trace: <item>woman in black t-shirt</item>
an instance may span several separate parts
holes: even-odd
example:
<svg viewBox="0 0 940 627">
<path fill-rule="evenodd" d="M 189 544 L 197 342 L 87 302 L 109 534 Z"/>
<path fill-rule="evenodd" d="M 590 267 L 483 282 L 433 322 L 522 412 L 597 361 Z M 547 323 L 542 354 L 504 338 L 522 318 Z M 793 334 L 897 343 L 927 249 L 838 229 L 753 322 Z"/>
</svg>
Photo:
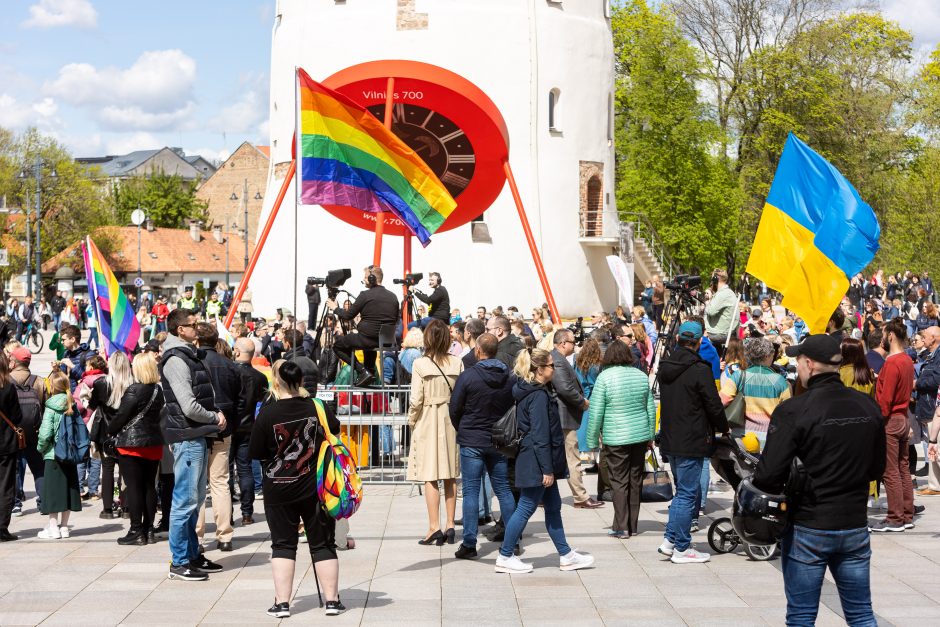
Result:
<svg viewBox="0 0 940 627">
<path fill-rule="evenodd" d="M 251 457 L 262 461 L 265 514 L 272 538 L 272 566 L 276 595 L 274 605 L 266 613 L 281 618 L 290 616 L 289 601 L 293 586 L 299 522 L 303 521 L 314 566 L 326 597 L 326 615 L 336 615 L 345 610 L 338 596 L 338 563 L 334 538 L 335 522 L 321 507 L 316 488 L 316 469 L 318 450 L 324 436 L 317 417 L 316 407 L 302 386 L 304 374 L 296 363 L 281 360 L 274 364 L 272 393 L 276 401 L 262 407 L 252 430 L 249 448 Z M 326 405 L 328 426 L 337 434 L 341 425 Z"/>
</svg>

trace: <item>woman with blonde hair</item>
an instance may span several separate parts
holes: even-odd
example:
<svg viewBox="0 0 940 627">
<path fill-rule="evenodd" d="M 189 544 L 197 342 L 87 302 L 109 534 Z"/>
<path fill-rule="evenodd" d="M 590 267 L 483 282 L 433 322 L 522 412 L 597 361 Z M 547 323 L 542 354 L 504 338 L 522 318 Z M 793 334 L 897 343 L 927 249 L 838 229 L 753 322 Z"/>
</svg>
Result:
<svg viewBox="0 0 940 627">
<path fill-rule="evenodd" d="M 92 393 L 87 405 L 90 410 L 97 411 L 97 419 L 101 425 L 95 427 L 92 436 L 99 430 L 102 436 L 106 433 L 109 424 L 116 412 L 126 391 L 134 381 L 131 365 L 127 355 L 121 351 L 115 351 L 108 359 L 108 374 L 95 380 L 92 386 Z M 102 453 L 100 486 L 103 510 L 98 517 L 104 519 L 121 518 L 120 508 L 114 508 L 113 495 L 115 484 L 114 473 L 116 458 Z M 99 438 L 96 442 L 99 446 L 104 438 Z M 117 483 L 120 487 L 120 478 Z"/>
<path fill-rule="evenodd" d="M 642 323 L 634 323 L 629 326 L 633 330 L 635 343 L 640 353 L 641 357 L 646 363 L 647 367 L 652 365 L 653 355 L 653 348 L 652 343 Z"/>
<path fill-rule="evenodd" d="M 163 450 L 164 440 L 160 427 L 160 414 L 165 402 L 155 356 L 149 352 L 142 352 L 135 357 L 132 368 L 135 381 L 127 388 L 114 415 L 107 427 L 108 434 L 113 437 L 122 479 L 126 485 L 124 496 L 126 506 L 130 516 L 130 528 L 127 534 L 116 541 L 122 545 L 144 545 L 155 542 L 153 525 L 156 509 L 156 477 Z"/>
<path fill-rule="evenodd" d="M 538 340 L 536 345 L 539 349 L 548 351 L 550 352 L 554 347 L 554 342 L 555 326 L 548 318 L 544 318 L 541 323 L 541 331 L 542 329 L 541 339 Z"/>
<path fill-rule="evenodd" d="M 552 541 L 560 556 L 560 569 L 568 571 L 589 567 L 595 562 L 591 555 L 582 555 L 571 549 L 566 540 L 561 514 L 561 499 L 557 482 L 568 477 L 564 438 L 561 426 L 557 398 L 551 386 L 554 370 L 553 358 L 550 352 L 539 349 L 521 351 L 517 357 L 514 372 L 520 379 L 513 388 L 519 433 L 523 434 L 515 464 L 515 486 L 521 493 L 516 509 L 506 524 L 504 537 L 495 566 L 496 573 L 527 573 L 533 570 L 532 564 L 523 562 L 514 554 L 514 550 L 529 520 L 541 502 L 544 507 L 545 525 Z"/>
<path fill-rule="evenodd" d="M 462 360 L 447 353 L 450 342 L 448 326 L 439 320 L 432 320 L 424 330 L 424 355 L 413 363 L 409 423 L 413 430 L 407 475 L 408 481 L 423 481 L 428 517 L 428 532 L 418 544 L 442 546 L 445 541 L 452 545 L 455 541 L 456 481 L 459 475 L 459 452 L 456 441 L 457 435 L 450 418 L 448 405 L 457 378 L 463 370 Z M 440 493 L 437 483 L 444 480 L 446 524 L 442 532 L 440 522 Z"/>
<path fill-rule="evenodd" d="M 73 412 L 73 407 L 68 376 L 56 368 L 46 379 L 47 398 L 40 428 L 37 448 L 45 461 L 43 481 L 43 491 L 40 508 L 41 513 L 48 516 L 48 525 L 37 534 L 40 539 L 56 539 L 69 537 L 68 519 L 72 511 L 78 512 L 82 509 L 76 464 L 55 460 L 55 446 L 59 425 L 66 414 Z"/>
</svg>

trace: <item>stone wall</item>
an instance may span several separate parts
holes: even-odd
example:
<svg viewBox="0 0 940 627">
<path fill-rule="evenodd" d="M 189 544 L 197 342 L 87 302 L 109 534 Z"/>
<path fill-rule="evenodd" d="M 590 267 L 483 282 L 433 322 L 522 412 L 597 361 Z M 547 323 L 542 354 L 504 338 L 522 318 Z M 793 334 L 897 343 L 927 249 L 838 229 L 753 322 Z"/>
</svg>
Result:
<svg viewBox="0 0 940 627">
<path fill-rule="evenodd" d="M 416 13 L 416 0 L 397 0 L 398 7 L 396 24 L 397 30 L 427 30 L 429 23 L 428 13 Z"/>
<path fill-rule="evenodd" d="M 250 143 L 244 142 L 197 191 L 197 197 L 208 204 L 209 223 L 207 227 L 214 225 L 225 225 L 226 221 L 237 223 L 239 232 L 244 228 L 244 181 L 248 180 L 248 190 L 249 238 L 254 240 L 258 229 L 263 200 L 254 198 L 257 192 L 263 197 L 266 188 L 269 165 L 269 158 Z M 231 200 L 233 192 L 237 194 L 238 200 Z"/>
</svg>

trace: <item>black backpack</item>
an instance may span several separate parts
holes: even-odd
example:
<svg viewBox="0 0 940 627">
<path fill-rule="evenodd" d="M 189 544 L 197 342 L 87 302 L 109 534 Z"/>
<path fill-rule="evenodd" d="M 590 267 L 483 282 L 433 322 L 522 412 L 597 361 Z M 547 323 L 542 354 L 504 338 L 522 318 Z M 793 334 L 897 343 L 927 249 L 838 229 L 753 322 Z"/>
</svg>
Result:
<svg viewBox="0 0 940 627">
<path fill-rule="evenodd" d="M 20 426 L 26 434 L 27 445 L 35 448 L 38 443 L 38 436 L 41 423 L 43 410 L 40 398 L 33 386 L 38 377 L 31 374 L 23 384 L 19 384 L 13 381 L 21 411 L 22 419 Z"/>
<path fill-rule="evenodd" d="M 493 425 L 491 429 L 491 434 L 492 446 L 502 455 L 511 459 L 515 458 L 518 454 L 520 444 L 525 435 L 519 433 L 518 422 L 516 414 L 516 406 L 514 403 Z"/>
</svg>

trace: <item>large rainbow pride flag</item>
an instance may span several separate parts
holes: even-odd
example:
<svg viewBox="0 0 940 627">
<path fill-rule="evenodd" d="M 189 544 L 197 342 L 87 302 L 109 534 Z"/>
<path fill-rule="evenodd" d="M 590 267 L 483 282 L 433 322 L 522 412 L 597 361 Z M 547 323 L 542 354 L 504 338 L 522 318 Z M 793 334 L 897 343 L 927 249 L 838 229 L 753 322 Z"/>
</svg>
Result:
<svg viewBox="0 0 940 627">
<path fill-rule="evenodd" d="M 123 351 L 130 354 L 137 348 L 141 331 L 139 324 L 127 298 L 103 255 L 88 236 L 82 244 L 82 249 L 90 297 L 94 301 L 99 328 L 106 354 L 110 356 L 114 351 Z"/>
<path fill-rule="evenodd" d="M 432 170 L 416 153 L 364 108 L 346 97 L 312 80 L 302 69 L 298 69 L 299 109 L 300 114 L 299 145 L 300 200 L 302 204 L 348 206 L 368 212 L 391 212 L 410 229 L 425 247 L 430 241 L 430 237 L 456 208 L 456 202 Z"/>
</svg>

